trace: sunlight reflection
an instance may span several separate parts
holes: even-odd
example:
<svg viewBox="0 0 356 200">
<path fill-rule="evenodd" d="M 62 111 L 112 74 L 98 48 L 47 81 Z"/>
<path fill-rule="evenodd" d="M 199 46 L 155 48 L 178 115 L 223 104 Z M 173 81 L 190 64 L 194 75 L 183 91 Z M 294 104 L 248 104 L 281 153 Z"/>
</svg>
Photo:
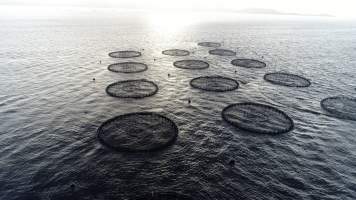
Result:
<svg viewBox="0 0 356 200">
<path fill-rule="evenodd" d="M 155 30 L 165 32 L 173 33 L 181 30 L 187 27 L 188 26 L 193 24 L 197 22 L 196 19 L 195 15 L 192 13 L 187 12 L 181 13 L 155 12 L 157 13 L 150 13 L 148 16 L 149 22 Z"/>
</svg>

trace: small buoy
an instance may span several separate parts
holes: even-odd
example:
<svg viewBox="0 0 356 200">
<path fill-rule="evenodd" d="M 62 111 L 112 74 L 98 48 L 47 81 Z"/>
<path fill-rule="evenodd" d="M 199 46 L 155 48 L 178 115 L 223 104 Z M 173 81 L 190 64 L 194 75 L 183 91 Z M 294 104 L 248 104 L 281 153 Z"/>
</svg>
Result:
<svg viewBox="0 0 356 200">
<path fill-rule="evenodd" d="M 168 77 L 170 77 L 170 74 L 168 72 Z"/>
<path fill-rule="evenodd" d="M 75 186 L 76 185 L 72 184 L 70 186 L 72 192 L 74 192 L 75 188 Z"/>
<path fill-rule="evenodd" d="M 191 104 L 191 100 L 189 98 L 188 100 L 188 104 Z"/>
<path fill-rule="evenodd" d="M 234 166 L 235 164 L 235 160 L 230 160 L 229 163 L 230 166 Z"/>
<path fill-rule="evenodd" d="M 97 79 L 93 78 L 93 82 L 94 81 Z"/>
<path fill-rule="evenodd" d="M 234 73 L 236 74 L 237 72 L 235 69 Z"/>
<path fill-rule="evenodd" d="M 155 61 L 156 61 L 155 57 L 154 60 Z"/>
</svg>

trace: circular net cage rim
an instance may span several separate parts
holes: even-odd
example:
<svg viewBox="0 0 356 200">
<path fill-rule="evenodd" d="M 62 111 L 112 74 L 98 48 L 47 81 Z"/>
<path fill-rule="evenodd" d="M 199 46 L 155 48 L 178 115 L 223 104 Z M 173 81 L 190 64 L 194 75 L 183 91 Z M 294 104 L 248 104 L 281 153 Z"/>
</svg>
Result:
<svg viewBox="0 0 356 200">
<path fill-rule="evenodd" d="M 131 62 L 123 62 L 110 64 L 108 67 L 108 70 L 112 72 L 121 73 L 137 73 L 145 71 L 148 69 L 148 65 L 143 63 L 137 62 L 133 62 L 129 61 Z M 144 68 L 139 70 L 131 71 L 124 71 L 116 70 L 112 69 L 112 67 L 120 65 L 124 65 L 122 64 L 135 64 L 139 65 L 144 66 Z"/>
<path fill-rule="evenodd" d="M 198 42 L 197 44 L 198 46 L 209 47 L 218 48 L 216 47 L 221 47 L 221 43 L 217 42 Z M 211 45 L 212 44 L 214 45 Z"/>
<path fill-rule="evenodd" d="M 239 103 L 231 104 L 227 106 L 223 109 L 221 113 L 223 120 L 224 120 L 233 126 L 234 126 L 242 130 L 249 131 L 247 132 L 252 132 L 260 134 L 267 134 L 274 135 L 286 133 L 292 131 L 294 128 L 294 122 L 290 116 L 289 116 L 284 112 L 274 107 L 264 104 L 248 102 L 243 102 L 245 103 Z M 256 106 L 263 107 L 267 109 L 275 111 L 282 115 L 290 122 L 290 126 L 287 128 L 283 130 L 279 131 L 264 131 L 259 129 L 253 128 L 248 128 L 241 126 L 237 123 L 234 123 L 227 119 L 227 118 L 224 113 L 229 109 L 232 107 L 237 106 L 246 106 L 244 105 L 252 106 Z"/>
<path fill-rule="evenodd" d="M 233 59 L 231 62 L 232 65 L 240 67 L 249 68 L 264 68 L 268 65 L 266 63 L 259 60 L 254 59 L 240 58 L 236 58 L 238 59 Z M 234 62 L 236 61 L 250 61 L 259 63 L 263 65 L 262 67 L 249 67 L 245 65 L 239 65 L 235 63 Z"/>
<path fill-rule="evenodd" d="M 227 49 L 223 49 L 218 48 L 210 50 L 209 49 L 209 54 L 213 55 L 226 56 L 236 56 L 237 54 L 235 51 Z M 229 52 L 233 54 L 234 55 L 225 55 L 217 53 L 214 53 L 214 51 L 218 51 Z"/>
<path fill-rule="evenodd" d="M 333 116 L 340 119 L 344 119 L 356 121 L 356 117 L 351 117 L 343 114 L 337 111 L 332 111 L 325 106 L 325 101 L 332 100 L 340 100 L 345 99 L 349 100 L 354 101 L 356 102 L 356 98 L 349 97 L 343 96 L 331 96 L 333 97 L 328 97 L 321 100 L 320 102 L 320 106 L 329 113 Z"/>
<path fill-rule="evenodd" d="M 179 60 L 174 62 L 173 65 L 174 66 L 181 69 L 197 70 L 199 70 L 206 69 L 210 67 L 210 64 L 207 62 L 202 60 L 192 59 L 185 59 L 183 60 Z M 204 67 L 195 68 L 185 67 L 177 65 L 177 63 L 181 63 L 179 62 L 199 62 L 205 65 L 204 66 Z"/>
<path fill-rule="evenodd" d="M 215 76 L 202 76 L 194 78 L 190 80 L 190 86 L 194 88 L 200 89 L 205 91 L 218 92 L 226 92 L 235 90 L 239 88 L 239 82 L 234 79 L 227 77 L 217 75 Z M 201 79 L 204 78 L 218 78 L 226 80 L 233 81 L 236 85 L 235 87 L 227 89 L 222 90 L 216 89 L 217 90 L 213 89 L 207 89 L 195 86 L 194 86 L 193 82 L 196 80 Z"/>
<path fill-rule="evenodd" d="M 285 86 L 290 87 L 295 87 L 300 88 L 305 87 L 309 87 L 311 84 L 310 80 L 302 76 L 294 74 L 292 74 L 284 72 L 273 72 L 269 73 L 266 73 L 263 78 L 264 78 L 264 80 L 273 84 Z M 305 81 L 306 81 L 307 84 L 303 85 L 293 85 L 286 83 L 276 81 L 268 79 L 267 77 L 271 75 L 279 75 L 277 74 L 285 75 L 289 76 L 296 77 Z"/>
<path fill-rule="evenodd" d="M 120 98 L 129 98 L 138 99 L 147 97 L 155 95 L 158 91 L 158 85 L 152 81 L 151 81 L 144 79 L 132 79 L 128 80 L 119 81 L 115 82 L 108 85 L 105 90 L 108 95 L 113 97 Z M 110 87 L 111 87 L 118 84 L 130 82 L 136 82 L 134 81 L 145 82 L 152 84 L 155 88 L 156 89 L 152 92 L 148 94 L 137 96 L 121 96 L 113 94 L 108 91 Z"/>
<path fill-rule="evenodd" d="M 162 54 L 170 56 L 186 56 L 190 55 L 190 52 L 188 50 L 180 49 L 166 49 L 168 50 L 164 50 L 163 49 Z M 184 54 L 182 55 L 176 55 L 168 53 L 166 52 L 170 52 L 173 51 L 171 52 L 176 51 L 184 52 Z"/>
<path fill-rule="evenodd" d="M 153 112 L 131 112 L 133 113 L 128 113 L 116 116 L 107 120 L 101 124 L 97 130 L 97 137 L 100 143 L 105 146 L 113 150 L 121 152 L 151 152 L 161 150 L 173 144 L 176 140 L 178 136 L 179 130 L 175 122 L 169 118 L 160 114 Z M 167 142 L 163 144 L 156 147 L 151 148 L 142 150 L 132 148 L 115 146 L 109 144 L 99 135 L 102 135 L 104 126 L 115 121 L 119 120 L 132 115 L 155 115 L 162 118 L 170 123 L 174 132 L 174 136 Z"/>
<path fill-rule="evenodd" d="M 140 53 L 142 52 L 130 50 L 125 50 L 123 51 L 117 51 L 111 52 L 107 55 L 109 55 L 109 57 L 116 58 L 130 58 L 139 57 L 143 54 Z M 129 56 L 114 56 L 112 55 L 116 53 L 134 53 L 137 55 Z"/>
</svg>

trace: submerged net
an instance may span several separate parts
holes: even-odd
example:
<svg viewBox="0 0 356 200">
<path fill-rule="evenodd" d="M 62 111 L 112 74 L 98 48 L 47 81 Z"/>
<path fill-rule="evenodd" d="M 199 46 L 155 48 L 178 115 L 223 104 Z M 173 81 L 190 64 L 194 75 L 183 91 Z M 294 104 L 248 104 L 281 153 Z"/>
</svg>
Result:
<svg viewBox="0 0 356 200">
<path fill-rule="evenodd" d="M 158 89 L 158 87 L 154 82 L 143 79 L 138 79 L 140 80 L 129 80 L 121 81 L 113 83 L 108 86 L 107 85 L 106 91 L 110 96 L 122 98 L 142 98 L 146 97 L 151 96 L 157 93 Z"/>
<path fill-rule="evenodd" d="M 235 80 L 230 78 L 219 76 L 204 76 L 196 78 L 195 78 L 190 81 L 190 84 L 192 87 L 208 91 L 220 92 L 231 91 L 236 89 L 239 87 L 239 83 Z"/>
<path fill-rule="evenodd" d="M 115 58 L 128 58 L 137 57 L 141 56 L 141 53 L 137 51 L 115 51 L 117 52 L 113 52 L 109 53 L 109 56 Z"/>
<path fill-rule="evenodd" d="M 209 67 L 209 64 L 207 62 L 199 60 L 181 60 L 173 63 L 174 66 L 178 68 L 187 69 L 205 69 Z"/>
<path fill-rule="evenodd" d="M 352 98 L 343 96 L 336 96 L 334 97 L 330 97 L 322 100 L 321 103 L 321 107 L 334 116 L 343 119 L 356 120 L 356 98 Z"/>
<path fill-rule="evenodd" d="M 214 50 L 210 50 L 209 53 L 209 54 L 213 55 L 226 56 L 235 56 L 236 54 L 237 53 L 231 50 L 223 49 L 212 49 Z"/>
<path fill-rule="evenodd" d="M 294 125 L 293 121 L 288 115 L 281 111 L 276 108 L 267 105 L 254 103 L 239 103 L 230 105 L 223 109 L 222 114 L 223 119 L 229 123 L 239 128 L 247 131 L 265 134 L 277 134 L 284 133 L 288 132 L 293 129 Z"/>
<path fill-rule="evenodd" d="M 161 149 L 170 145 L 174 142 L 178 134 L 178 129 L 175 123 L 167 117 L 155 113 L 145 112 L 139 113 L 131 113 L 118 116 L 108 120 L 101 125 L 98 129 L 98 140 L 104 145 L 115 150 L 120 151 L 131 152 L 152 151 Z"/>
<path fill-rule="evenodd" d="M 221 44 L 216 42 L 202 42 L 198 43 L 199 46 L 208 47 L 212 47 L 217 48 L 221 46 Z"/>
<path fill-rule="evenodd" d="M 136 73 L 145 71 L 148 69 L 147 65 L 143 63 L 133 62 L 121 62 L 123 63 L 118 63 L 112 64 L 108 66 L 108 70 L 113 71 L 111 72 L 128 73 Z"/>
<path fill-rule="evenodd" d="M 291 87 L 308 87 L 311 85 L 310 81 L 305 78 L 301 76 L 287 73 L 279 72 L 275 72 L 277 73 L 268 73 L 264 75 L 264 79 L 269 82 L 274 84 L 286 86 Z"/>
<path fill-rule="evenodd" d="M 162 54 L 172 56 L 186 56 L 190 54 L 190 52 L 186 50 L 174 49 L 168 49 L 170 50 L 166 50 L 162 51 Z"/>
<path fill-rule="evenodd" d="M 257 60 L 251 59 L 235 59 L 231 61 L 231 64 L 237 66 L 248 68 L 262 68 L 266 67 L 266 64 L 263 62 Z"/>
</svg>

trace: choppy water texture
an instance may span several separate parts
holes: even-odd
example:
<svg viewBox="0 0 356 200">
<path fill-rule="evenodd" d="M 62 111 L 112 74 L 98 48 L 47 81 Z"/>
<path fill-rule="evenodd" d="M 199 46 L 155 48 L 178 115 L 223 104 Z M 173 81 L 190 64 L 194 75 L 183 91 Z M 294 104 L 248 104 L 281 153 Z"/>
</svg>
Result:
<svg viewBox="0 0 356 200">
<path fill-rule="evenodd" d="M 356 30 L 354 25 L 341 22 L 274 22 L 240 21 L 225 23 L 203 23 L 184 28 L 167 29 L 142 22 L 115 19 L 98 21 L 1 21 L 0 38 L 0 92 L 0 199 L 143 199 L 151 194 L 155 200 L 161 197 L 189 199 L 351 199 L 356 199 L 356 121 L 335 118 L 320 108 L 320 101 L 326 97 L 341 95 L 355 97 L 356 59 Z M 125 113 L 146 111 L 159 113 L 173 120 L 179 128 L 178 138 L 174 144 L 160 151 L 149 153 L 123 153 L 112 151 L 99 143 L 96 132 L 98 127 L 108 119 Z M 231 126 L 221 118 L 221 110 L 228 105 L 243 102 L 254 102 L 270 105 L 283 111 L 293 119 L 295 127 L 291 132 L 272 136 L 247 132 Z M 111 83 L 128 79 L 145 79 L 154 81 L 160 87 L 156 95 L 141 99 L 121 99 L 108 96 L 104 89 Z M 241 83 L 239 89 L 225 93 L 208 92 L 191 88 L 188 83 L 193 77 L 216 75 L 234 78 Z M 292 88 L 271 84 L 263 80 L 263 74 L 281 71 L 308 77 L 312 84 L 306 88 Z M 177 57 L 163 55 L 161 51 L 174 48 L 190 50 L 191 54 L 183 59 L 194 59 L 207 61 L 211 67 L 201 70 L 187 70 L 174 67 L 173 63 Z M 148 71 L 130 74 L 114 73 L 107 70 L 108 65 L 122 60 L 146 63 Z M 209 55 L 210 48 L 198 46 L 197 42 L 214 41 L 222 44 L 221 48 L 237 51 L 237 56 L 219 56 Z M 231 65 L 231 60 L 236 58 L 249 58 L 263 61 L 268 65 L 264 68 L 241 68 Z M 108 53 L 122 50 L 133 50 L 143 52 L 141 57 L 121 59 L 108 57 Z M 235 166 L 228 165 L 230 160 L 235 160 Z"/>
</svg>

